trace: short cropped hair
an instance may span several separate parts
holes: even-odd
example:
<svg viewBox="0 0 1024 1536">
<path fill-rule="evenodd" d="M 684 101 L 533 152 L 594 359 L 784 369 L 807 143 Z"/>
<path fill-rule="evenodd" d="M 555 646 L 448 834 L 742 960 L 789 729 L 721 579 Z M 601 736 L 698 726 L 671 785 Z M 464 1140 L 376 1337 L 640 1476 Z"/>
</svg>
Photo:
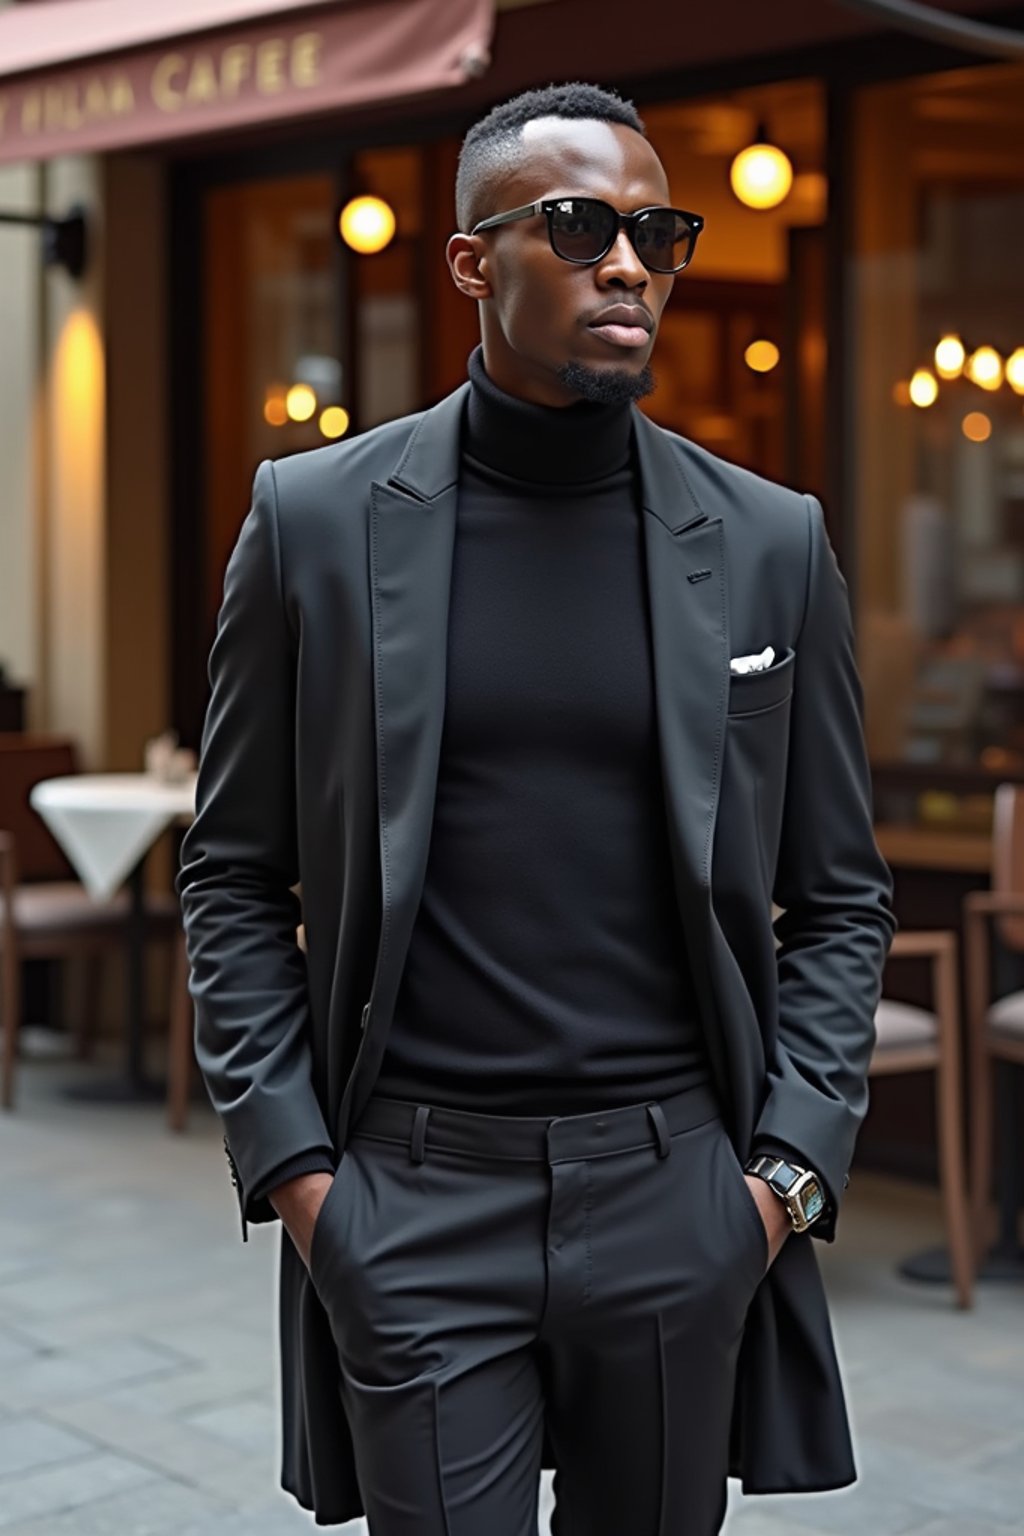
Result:
<svg viewBox="0 0 1024 1536">
<path fill-rule="evenodd" d="M 480 220 L 501 209 L 491 204 L 500 176 L 513 168 L 522 152 L 522 130 L 528 122 L 545 117 L 590 120 L 626 125 L 646 137 L 646 129 L 633 103 L 609 89 L 579 82 L 528 90 L 494 107 L 469 129 L 461 146 L 456 179 L 456 214 L 459 230 L 468 233 Z"/>
</svg>

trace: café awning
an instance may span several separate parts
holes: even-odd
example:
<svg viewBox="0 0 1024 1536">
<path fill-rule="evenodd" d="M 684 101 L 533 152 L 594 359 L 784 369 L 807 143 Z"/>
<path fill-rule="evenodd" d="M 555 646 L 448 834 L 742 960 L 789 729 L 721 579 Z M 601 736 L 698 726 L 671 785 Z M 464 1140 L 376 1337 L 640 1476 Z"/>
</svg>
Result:
<svg viewBox="0 0 1024 1536">
<path fill-rule="evenodd" d="M 153 6 L 134 0 L 39 0 L 0 11 L 0 163 L 44 159 L 60 154 L 94 152 L 220 132 L 268 122 L 368 105 L 456 86 L 486 70 L 493 27 L 493 0 L 168 0 Z"/>
</svg>

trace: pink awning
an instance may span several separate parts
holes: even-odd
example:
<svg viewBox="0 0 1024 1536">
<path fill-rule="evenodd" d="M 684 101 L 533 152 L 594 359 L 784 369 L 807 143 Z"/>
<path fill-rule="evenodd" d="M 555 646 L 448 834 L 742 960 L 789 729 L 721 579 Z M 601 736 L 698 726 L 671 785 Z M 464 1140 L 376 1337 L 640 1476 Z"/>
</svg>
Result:
<svg viewBox="0 0 1024 1536">
<path fill-rule="evenodd" d="M 456 86 L 487 68 L 494 21 L 492 0 L 276 0 L 175 0 L 151 6 L 136 0 L 47 0 L 0 12 L 0 163 L 111 149 L 213 133 L 270 121 L 371 104 Z"/>
</svg>

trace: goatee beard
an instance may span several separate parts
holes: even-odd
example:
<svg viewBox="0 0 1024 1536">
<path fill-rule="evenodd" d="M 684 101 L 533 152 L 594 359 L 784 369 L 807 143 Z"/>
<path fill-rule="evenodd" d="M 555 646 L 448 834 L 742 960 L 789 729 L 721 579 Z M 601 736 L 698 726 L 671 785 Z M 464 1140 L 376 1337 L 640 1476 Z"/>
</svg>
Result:
<svg viewBox="0 0 1024 1536">
<path fill-rule="evenodd" d="M 638 373 L 623 369 L 597 369 L 576 361 L 569 361 L 558 370 L 558 378 L 570 391 L 587 401 L 602 405 L 623 404 L 638 401 L 648 396 L 655 390 L 655 379 L 649 364 Z"/>
</svg>

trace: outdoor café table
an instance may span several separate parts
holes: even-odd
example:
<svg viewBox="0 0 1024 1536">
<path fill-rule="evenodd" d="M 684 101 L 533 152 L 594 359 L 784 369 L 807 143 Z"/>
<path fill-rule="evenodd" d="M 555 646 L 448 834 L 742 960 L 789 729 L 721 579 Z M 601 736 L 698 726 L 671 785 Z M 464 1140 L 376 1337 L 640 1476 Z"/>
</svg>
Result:
<svg viewBox="0 0 1024 1536">
<path fill-rule="evenodd" d="M 125 1076 L 112 1082 L 77 1085 L 67 1090 L 70 1096 L 94 1100 L 132 1102 L 159 1097 L 163 1090 L 145 1076 L 143 1061 L 144 1029 L 144 960 L 146 929 L 144 865 L 151 846 L 170 824 L 185 826 L 194 818 L 196 775 L 172 784 L 145 773 L 112 773 L 95 775 L 79 774 L 40 781 L 30 792 L 30 802 L 57 841 L 90 894 L 97 898 L 108 898 L 127 881 L 131 902 L 126 938 L 128 975 Z"/>
</svg>

